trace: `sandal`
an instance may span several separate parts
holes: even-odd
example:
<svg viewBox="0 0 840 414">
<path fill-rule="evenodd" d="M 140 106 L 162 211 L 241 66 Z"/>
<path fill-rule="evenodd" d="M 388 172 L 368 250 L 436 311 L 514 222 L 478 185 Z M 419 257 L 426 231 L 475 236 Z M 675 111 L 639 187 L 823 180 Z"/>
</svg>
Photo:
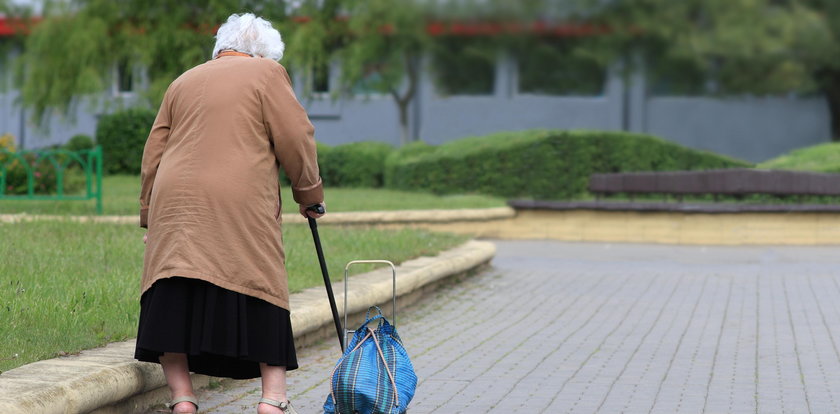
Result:
<svg viewBox="0 0 840 414">
<path fill-rule="evenodd" d="M 174 407 L 178 404 L 184 402 L 188 402 L 194 405 L 196 410 L 194 412 L 196 414 L 199 408 L 198 403 L 195 397 L 187 396 L 176 398 L 166 404 L 166 408 L 170 410 L 174 410 Z"/>
<path fill-rule="evenodd" d="M 292 405 L 290 401 L 282 402 L 270 399 L 265 398 L 261 398 L 258 403 L 262 403 L 279 408 L 283 413 L 290 414 L 298 414 Z"/>
</svg>

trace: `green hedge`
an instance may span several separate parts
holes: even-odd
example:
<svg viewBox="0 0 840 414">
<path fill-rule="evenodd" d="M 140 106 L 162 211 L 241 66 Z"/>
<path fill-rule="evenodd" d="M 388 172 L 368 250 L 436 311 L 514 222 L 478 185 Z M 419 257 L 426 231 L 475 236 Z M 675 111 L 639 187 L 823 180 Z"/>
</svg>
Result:
<svg viewBox="0 0 840 414">
<path fill-rule="evenodd" d="M 0 180 L 4 181 L 5 187 L 1 192 L 7 195 L 23 195 L 28 194 L 29 178 L 29 172 L 32 171 L 33 187 L 34 193 L 40 195 L 57 194 L 57 171 L 50 158 L 43 154 L 47 151 L 52 151 L 59 148 L 45 148 L 41 150 L 18 152 L 11 135 L 6 134 L 0 137 Z M 85 186 L 85 177 L 78 162 L 74 161 L 67 162 L 67 156 L 63 154 L 56 154 L 55 159 L 60 165 L 65 165 L 63 176 L 63 193 L 68 194 L 75 194 Z"/>
<path fill-rule="evenodd" d="M 384 169 L 384 187 L 396 187 L 395 177 L 397 177 L 397 171 L 402 163 L 420 155 L 436 151 L 437 148 L 422 141 L 413 141 L 392 152 L 385 160 Z"/>
<path fill-rule="evenodd" d="M 775 158 L 760 163 L 757 167 L 764 169 L 777 169 L 801 171 L 808 171 L 828 173 L 840 173 L 840 143 L 831 142 L 803 148 L 799 148 Z"/>
<path fill-rule="evenodd" d="M 156 114 L 153 110 L 138 108 L 131 109 L 103 116 L 99 121 L 96 130 L 96 142 L 103 148 L 103 171 L 108 174 L 122 173 L 139 175 L 141 165 L 142 155 L 145 143 L 154 121 Z"/>
<path fill-rule="evenodd" d="M 600 131 L 565 131 L 531 130 L 527 131 L 499 133 L 487 136 L 460 139 L 405 158 L 394 165 L 387 181 L 392 188 L 408 190 L 425 190 L 440 194 L 467 193 L 479 193 L 510 198 L 567 199 L 584 195 L 587 191 L 589 176 L 594 173 L 642 171 L 690 170 L 738 167 L 750 167 L 749 163 L 706 152 L 689 149 L 649 135 Z"/>
<path fill-rule="evenodd" d="M 323 153 L 319 152 L 319 164 L 321 175 L 325 185 L 337 187 L 362 187 L 371 188 L 382 187 L 384 183 L 385 160 L 394 150 L 391 145 L 380 142 L 365 141 L 353 143 L 332 147 Z"/>
<path fill-rule="evenodd" d="M 93 149 L 96 144 L 90 136 L 83 134 L 77 134 L 72 137 L 68 142 L 64 144 L 64 148 L 70 151 L 76 151 Z"/>
</svg>

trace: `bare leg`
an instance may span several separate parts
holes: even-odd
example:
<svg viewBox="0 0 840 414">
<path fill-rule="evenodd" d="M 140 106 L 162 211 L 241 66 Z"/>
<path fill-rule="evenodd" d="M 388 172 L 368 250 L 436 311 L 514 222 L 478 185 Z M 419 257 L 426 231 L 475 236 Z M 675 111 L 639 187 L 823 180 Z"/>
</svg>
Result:
<svg viewBox="0 0 840 414">
<path fill-rule="evenodd" d="M 185 396 L 195 397 L 189 372 L 186 354 L 180 353 L 165 353 L 159 359 L 163 369 L 165 377 L 173 399 Z M 176 405 L 173 410 L 174 413 L 195 413 L 195 406 L 189 402 L 183 402 Z"/>
<path fill-rule="evenodd" d="M 286 366 L 270 366 L 264 363 L 260 363 L 260 368 L 262 380 L 262 398 L 271 399 L 280 402 L 287 402 L 286 377 Z M 283 412 L 279 408 L 271 406 L 267 404 L 258 404 L 258 414 L 278 414 Z"/>
</svg>

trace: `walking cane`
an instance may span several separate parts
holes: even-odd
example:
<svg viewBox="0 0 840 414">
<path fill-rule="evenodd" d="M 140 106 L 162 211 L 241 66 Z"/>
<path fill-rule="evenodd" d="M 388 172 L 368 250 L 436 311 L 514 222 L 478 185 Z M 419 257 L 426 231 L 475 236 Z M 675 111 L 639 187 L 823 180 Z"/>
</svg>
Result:
<svg viewBox="0 0 840 414">
<path fill-rule="evenodd" d="M 342 329 L 332 288 L 317 228 L 316 219 L 312 218 L 307 215 L 309 226 L 312 232 L 314 242 L 329 301 L 341 349 L 343 354 L 344 348 L 344 339 L 342 333 Z M 306 210 L 315 212 L 319 214 L 324 214 L 325 210 L 321 204 L 317 204 L 307 208 Z"/>
</svg>

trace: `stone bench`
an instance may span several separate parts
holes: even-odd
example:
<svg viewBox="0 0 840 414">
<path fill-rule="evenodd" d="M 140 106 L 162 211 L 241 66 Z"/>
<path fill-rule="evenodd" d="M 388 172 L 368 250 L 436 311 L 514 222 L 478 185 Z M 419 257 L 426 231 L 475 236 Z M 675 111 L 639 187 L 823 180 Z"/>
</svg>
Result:
<svg viewBox="0 0 840 414">
<path fill-rule="evenodd" d="M 597 198 L 622 193 L 631 196 L 639 194 L 655 194 L 672 195 L 680 199 L 686 195 L 695 195 L 732 196 L 739 198 L 749 195 L 762 194 L 778 196 L 840 196 L 840 174 L 836 174 L 790 171 L 747 169 L 723 169 L 719 170 L 646 172 L 594 174 L 590 176 L 589 189 Z"/>
</svg>

